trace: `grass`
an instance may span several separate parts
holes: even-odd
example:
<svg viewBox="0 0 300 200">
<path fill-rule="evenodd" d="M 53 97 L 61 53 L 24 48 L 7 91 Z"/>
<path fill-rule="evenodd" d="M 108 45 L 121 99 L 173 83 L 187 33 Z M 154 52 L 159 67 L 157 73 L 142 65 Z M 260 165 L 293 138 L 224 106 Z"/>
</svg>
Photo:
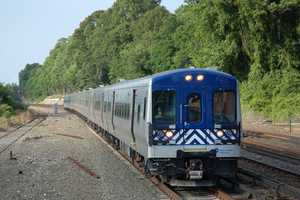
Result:
<svg viewBox="0 0 300 200">
<path fill-rule="evenodd" d="M 9 129 L 11 127 L 16 127 L 27 122 L 31 117 L 31 115 L 29 111 L 18 112 L 17 114 L 10 117 L 0 117 L 0 131 L 5 131 Z"/>
</svg>

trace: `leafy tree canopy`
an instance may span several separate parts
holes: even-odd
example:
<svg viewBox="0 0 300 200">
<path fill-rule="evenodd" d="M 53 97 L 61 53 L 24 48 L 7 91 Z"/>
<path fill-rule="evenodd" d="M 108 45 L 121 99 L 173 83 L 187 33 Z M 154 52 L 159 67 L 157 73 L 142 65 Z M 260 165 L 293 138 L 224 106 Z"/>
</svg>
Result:
<svg viewBox="0 0 300 200">
<path fill-rule="evenodd" d="M 187 0 L 173 15 L 160 5 L 160 0 L 117 0 L 111 8 L 105 11 L 100 10 L 93 13 L 81 22 L 79 26 L 70 37 L 60 39 L 43 64 L 28 64 L 20 74 L 20 86 L 22 93 L 26 98 L 35 99 L 54 94 L 61 94 L 112 83 L 122 79 L 131 79 L 162 71 L 194 65 L 199 67 L 218 66 L 222 70 L 236 76 L 241 83 L 242 101 L 245 108 L 261 112 L 275 119 L 286 118 L 299 114 L 300 84 L 300 0 L 285 0 L 253 1 L 227 0 L 223 1 L 215 0 L 206 1 L 194 0 Z"/>
</svg>

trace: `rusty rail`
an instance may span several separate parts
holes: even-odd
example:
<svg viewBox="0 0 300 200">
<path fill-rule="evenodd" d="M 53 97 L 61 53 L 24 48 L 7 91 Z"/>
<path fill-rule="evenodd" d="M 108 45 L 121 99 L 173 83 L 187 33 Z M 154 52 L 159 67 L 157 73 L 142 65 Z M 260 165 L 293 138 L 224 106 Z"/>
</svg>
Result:
<svg viewBox="0 0 300 200">
<path fill-rule="evenodd" d="M 59 133 L 53 133 L 54 135 L 58 135 L 72 138 L 79 139 L 84 139 L 84 138 L 79 136 L 67 134 Z"/>
<path fill-rule="evenodd" d="M 0 150 L 0 154 L 6 151 L 6 150 L 20 139 L 23 137 L 33 129 L 39 125 L 44 121 L 45 121 L 46 118 L 41 118 L 37 123 L 33 124 L 30 128 L 26 130 L 21 134 L 19 135 L 10 142 L 8 143 L 10 144 L 8 144 L 1 149 Z M 4 137 L 7 136 L 6 134 Z M 2 136 L 1 139 L 3 138 Z"/>
<path fill-rule="evenodd" d="M 68 161 L 69 160 L 74 164 L 80 169 L 84 171 L 86 173 L 93 177 L 98 178 L 99 178 L 95 172 L 83 165 L 80 161 L 75 159 L 71 157 L 67 157 Z"/>
</svg>

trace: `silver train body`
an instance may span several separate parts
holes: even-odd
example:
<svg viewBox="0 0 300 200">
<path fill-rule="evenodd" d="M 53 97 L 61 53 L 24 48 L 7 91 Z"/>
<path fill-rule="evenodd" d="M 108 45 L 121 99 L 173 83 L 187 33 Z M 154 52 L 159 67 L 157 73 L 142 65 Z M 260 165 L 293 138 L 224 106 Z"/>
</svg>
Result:
<svg viewBox="0 0 300 200">
<path fill-rule="evenodd" d="M 221 72 L 203 69 L 180 69 L 157 74 L 144 78 L 128 81 L 124 81 L 116 84 L 66 95 L 64 101 L 64 107 L 80 114 L 98 130 L 103 133 L 115 143 L 119 149 L 130 157 L 138 157 L 146 172 L 152 175 L 158 175 L 172 185 L 186 185 L 190 186 L 213 185 L 218 177 L 234 178 L 236 170 L 236 162 L 240 155 L 241 125 L 240 105 L 238 83 L 234 77 Z"/>
</svg>

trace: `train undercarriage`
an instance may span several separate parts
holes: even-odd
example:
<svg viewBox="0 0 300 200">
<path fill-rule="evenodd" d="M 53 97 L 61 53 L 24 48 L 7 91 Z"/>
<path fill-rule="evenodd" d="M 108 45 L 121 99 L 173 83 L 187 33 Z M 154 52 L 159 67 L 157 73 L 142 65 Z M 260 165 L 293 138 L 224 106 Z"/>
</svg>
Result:
<svg viewBox="0 0 300 200">
<path fill-rule="evenodd" d="M 216 184 L 219 178 L 223 178 L 230 179 L 234 180 L 235 176 L 237 160 L 233 159 L 223 159 L 217 158 L 212 156 L 214 152 L 209 152 L 210 156 L 205 153 L 201 155 L 199 154 L 185 154 L 181 157 L 173 159 L 149 159 L 146 163 L 146 172 L 152 175 L 160 176 L 163 180 L 173 186 L 212 186 Z"/>
</svg>

